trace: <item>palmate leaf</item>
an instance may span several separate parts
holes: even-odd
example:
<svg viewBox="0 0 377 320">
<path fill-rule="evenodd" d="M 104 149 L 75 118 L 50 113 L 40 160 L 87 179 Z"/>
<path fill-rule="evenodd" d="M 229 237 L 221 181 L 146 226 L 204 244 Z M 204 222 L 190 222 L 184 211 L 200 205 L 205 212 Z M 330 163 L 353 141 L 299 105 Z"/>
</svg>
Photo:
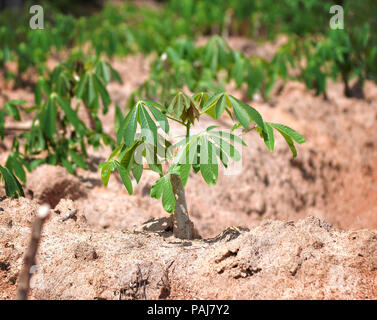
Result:
<svg viewBox="0 0 377 320">
<path fill-rule="evenodd" d="M 122 140 L 123 137 L 124 142 L 127 147 L 131 146 L 134 142 L 137 128 L 137 124 L 139 123 L 141 128 L 141 134 L 145 141 L 152 145 L 156 145 L 158 137 L 158 128 L 155 122 L 152 117 L 159 123 L 161 128 L 167 133 L 169 132 L 169 128 L 168 121 L 166 117 L 155 105 L 147 101 L 141 100 L 135 105 L 127 115 L 122 122 L 118 131 L 117 135 L 118 145 Z"/>
<path fill-rule="evenodd" d="M 99 169 L 101 169 L 101 178 L 103 185 L 107 186 L 112 171 L 117 170 L 120 176 L 125 187 L 130 195 L 133 193 L 133 188 L 129 172 L 130 172 L 129 162 L 122 163 L 114 159 L 115 156 L 119 156 L 123 146 L 119 146 L 110 156 L 109 160 L 99 165 Z M 132 153 L 131 156 L 132 158 Z"/>
<path fill-rule="evenodd" d="M 249 105 L 226 93 L 222 92 L 223 93 L 218 93 L 209 98 L 205 104 L 203 105 L 201 113 L 205 113 L 209 115 L 215 119 L 218 119 L 225 111 L 229 112 L 230 109 L 233 108 L 234 115 L 244 128 L 247 129 L 250 123 L 255 122 L 258 127 L 264 132 L 264 123 L 262 117 L 258 111 Z"/>
<path fill-rule="evenodd" d="M 75 93 L 76 97 L 83 100 L 92 110 L 97 111 L 99 104 L 99 99 L 100 97 L 104 108 L 102 113 L 106 114 L 109 106 L 111 102 L 111 98 L 107 90 L 106 86 L 110 77 L 109 72 L 108 66 L 105 66 L 105 69 L 98 68 L 94 74 L 92 71 L 87 71 L 82 75 L 80 80 L 78 84 L 75 88 Z"/>
<path fill-rule="evenodd" d="M 229 46 L 224 39 L 218 36 L 213 36 L 209 41 L 203 48 L 205 52 L 204 61 L 205 65 L 209 67 L 212 71 L 216 71 L 219 66 L 226 66 L 229 59 L 231 59 L 231 53 L 232 51 Z"/>
<path fill-rule="evenodd" d="M 204 180 L 211 185 L 215 185 L 218 177 L 218 158 L 226 168 L 228 164 L 228 157 L 235 161 L 239 161 L 241 159 L 241 155 L 234 146 L 234 142 L 242 145 L 246 145 L 241 138 L 231 133 L 214 130 L 216 126 L 210 126 L 206 131 L 183 139 L 174 145 L 174 147 L 179 149 L 173 160 L 173 166 L 177 166 L 179 168 L 178 172 L 184 185 L 186 184 L 191 166 L 193 167 L 195 172 L 200 171 Z"/>
</svg>

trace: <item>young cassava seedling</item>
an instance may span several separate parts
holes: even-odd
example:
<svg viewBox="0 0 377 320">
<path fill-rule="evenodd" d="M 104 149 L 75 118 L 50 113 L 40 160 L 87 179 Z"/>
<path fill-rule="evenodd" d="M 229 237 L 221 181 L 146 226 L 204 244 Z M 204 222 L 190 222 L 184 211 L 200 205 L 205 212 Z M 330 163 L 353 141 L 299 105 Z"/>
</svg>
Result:
<svg viewBox="0 0 377 320">
<path fill-rule="evenodd" d="M 274 150 L 274 128 L 283 136 L 295 157 L 297 153 L 294 142 L 301 143 L 305 142 L 305 138 L 294 130 L 284 125 L 262 121 L 262 117 L 257 110 L 231 95 L 224 92 L 211 95 L 203 92 L 190 96 L 179 91 L 167 106 L 148 100 L 139 100 L 122 120 L 117 131 L 117 139 L 118 147 L 113 151 L 108 160 L 100 165 L 102 182 L 107 185 L 112 171 L 117 170 L 128 192 L 132 195 L 133 189 L 131 174 L 138 183 L 144 170 L 152 170 L 160 176 L 151 188 L 151 197 L 158 199 L 162 197 L 162 204 L 165 211 L 173 214 L 173 232 L 176 237 L 183 239 L 192 239 L 194 235 L 193 225 L 189 218 L 184 189 L 187 183 L 191 169 L 196 173 L 200 172 L 206 183 L 210 185 L 215 185 L 218 178 L 218 166 L 221 162 L 227 168 L 230 160 L 239 161 L 241 157 L 235 146 L 246 146 L 242 138 L 231 131 L 220 130 L 214 125 L 197 134 L 192 134 L 190 130 L 194 124 L 202 115 L 207 114 L 217 120 L 225 111 L 235 123 L 233 129 L 243 126 L 245 133 L 254 130 L 258 132 L 270 151 Z M 170 128 L 169 121 L 177 122 L 184 127 L 186 134 L 182 139 L 175 143 L 167 137 Z"/>
<path fill-rule="evenodd" d="M 12 197 L 24 196 L 24 193 L 22 187 L 14 173 L 14 167 L 19 174 L 21 180 L 25 179 L 25 173 L 21 166 L 18 162 L 14 163 L 14 158 L 18 156 L 18 155 L 12 153 L 8 158 L 4 167 L 0 165 L 0 182 L 3 182 L 5 189 L 6 195 Z M 17 121 L 21 121 L 20 113 L 18 107 L 26 103 L 26 100 L 10 100 L 5 103 L 3 107 L 0 107 L 0 141 L 4 140 L 5 134 L 5 121 L 6 115 L 11 117 Z"/>
<path fill-rule="evenodd" d="M 61 165 L 66 168 L 68 172 L 74 174 L 77 167 L 87 169 L 87 147 L 92 145 L 95 150 L 102 145 L 109 145 L 114 149 L 115 141 L 103 131 L 102 123 L 98 115 L 101 102 L 103 113 L 107 113 L 111 99 L 106 87 L 112 78 L 121 82 L 120 76 L 107 62 L 97 57 L 84 58 L 80 52 L 71 55 L 67 61 L 61 63 L 45 76 L 40 76 L 35 87 L 35 106 L 28 108 L 24 108 L 24 112 L 34 113 L 31 127 L 13 138 L 13 144 L 4 167 L 0 167 L 0 182 L 4 181 L 6 196 L 16 197 L 23 194 L 22 187 L 18 181 L 26 182 L 26 169 L 30 172 L 38 166 L 44 163 L 54 165 Z M 9 100 L 0 110 L 0 142 L 4 137 L 6 130 L 5 125 L 6 115 L 20 122 L 21 118 L 18 106 L 26 103 L 26 100 Z M 79 112 L 80 107 L 84 109 L 89 120 L 89 128 L 83 121 Z"/>
</svg>

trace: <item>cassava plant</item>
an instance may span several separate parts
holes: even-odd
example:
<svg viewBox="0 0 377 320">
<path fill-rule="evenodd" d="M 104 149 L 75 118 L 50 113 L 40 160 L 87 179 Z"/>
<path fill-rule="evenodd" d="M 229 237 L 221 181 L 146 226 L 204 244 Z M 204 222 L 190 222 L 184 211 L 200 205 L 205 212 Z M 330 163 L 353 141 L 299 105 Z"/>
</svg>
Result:
<svg viewBox="0 0 377 320">
<path fill-rule="evenodd" d="M 191 96 L 179 91 L 167 106 L 148 100 L 139 100 L 121 121 L 117 133 L 117 148 L 113 151 L 108 160 L 100 165 L 102 182 L 107 185 L 112 171 L 117 170 L 129 194 L 133 193 L 132 177 L 139 182 L 144 171 L 150 170 L 156 173 L 159 177 L 151 188 L 151 198 L 161 199 L 164 210 L 172 214 L 174 235 L 179 238 L 190 239 L 194 237 L 194 230 L 193 225 L 189 218 L 185 194 L 185 188 L 191 171 L 201 174 L 205 182 L 210 185 L 215 185 L 218 178 L 218 167 L 221 163 L 226 169 L 231 161 L 241 161 L 241 156 L 235 145 L 247 146 L 241 137 L 234 132 L 236 128 L 243 127 L 244 132 L 256 131 L 264 141 L 270 151 L 274 151 L 274 129 L 282 135 L 295 157 L 297 153 L 294 142 L 301 143 L 305 142 L 305 138 L 291 128 L 280 124 L 265 122 L 259 112 L 251 106 L 224 92 L 218 93 L 213 95 L 203 92 Z M 220 130 L 217 126 L 210 126 L 205 130 L 198 133 L 192 133 L 192 129 L 205 113 L 215 119 L 219 119 L 226 112 L 235 123 L 231 131 Z M 186 134 L 176 141 L 168 136 L 171 121 L 179 123 Z"/>
<path fill-rule="evenodd" d="M 24 160 L 20 157 L 21 159 L 14 164 L 14 159 L 20 155 L 11 153 L 8 158 L 4 167 L 0 165 L 0 181 L 5 185 L 5 191 L 7 196 L 12 197 L 24 196 L 23 189 L 16 176 L 17 175 L 21 181 L 24 181 L 25 175 L 25 171 L 19 163 Z M 4 139 L 6 131 L 5 130 L 5 122 L 6 116 L 12 117 L 14 120 L 19 121 L 21 120 L 20 113 L 18 107 L 26 103 L 26 100 L 8 100 L 0 110 L 0 141 Z M 15 170 L 18 174 L 14 174 Z"/>
<path fill-rule="evenodd" d="M 87 158 L 87 147 L 92 146 L 95 150 L 101 145 L 109 145 L 113 149 L 116 141 L 103 131 L 101 120 L 98 116 L 100 107 L 102 104 L 102 113 L 107 113 L 111 100 L 106 87 L 112 78 L 121 81 L 118 73 L 106 62 L 99 58 L 85 58 L 78 53 L 71 56 L 67 61 L 60 64 L 45 76 L 40 76 L 35 87 L 35 106 L 24 108 L 24 111 L 34 113 L 31 127 L 19 136 L 14 137 L 12 148 L 4 167 L 1 169 L 7 195 L 11 196 L 22 195 L 22 188 L 17 179 L 26 183 L 26 170 L 30 172 L 41 164 L 61 165 L 66 168 L 68 172 L 74 174 L 77 167 L 88 169 L 86 162 Z M 20 113 L 17 107 L 27 102 L 22 100 L 9 100 L 0 111 L 0 139 L 4 137 L 5 127 L 5 115 L 11 116 L 16 120 L 20 120 Z M 86 125 L 82 117 L 85 113 L 88 120 Z"/>
<path fill-rule="evenodd" d="M 11 171 L 7 168 L 0 165 L 0 182 L 1 180 L 5 187 L 5 191 L 7 196 L 16 198 L 20 196 L 24 196 L 23 188 L 17 179 Z"/>
<path fill-rule="evenodd" d="M 225 40 L 218 36 L 213 36 L 204 46 L 196 46 L 194 42 L 184 39 L 180 39 L 174 42 L 172 46 L 167 47 L 164 53 L 153 62 L 151 75 L 144 84 L 132 94 L 129 100 L 129 105 L 134 105 L 136 97 L 146 97 L 153 98 L 158 97 L 160 101 L 166 102 L 174 95 L 176 91 L 186 87 L 192 92 L 205 91 L 214 91 L 219 88 L 224 89 L 225 84 L 234 75 L 231 71 L 237 58 L 243 58 L 231 49 Z"/>
</svg>

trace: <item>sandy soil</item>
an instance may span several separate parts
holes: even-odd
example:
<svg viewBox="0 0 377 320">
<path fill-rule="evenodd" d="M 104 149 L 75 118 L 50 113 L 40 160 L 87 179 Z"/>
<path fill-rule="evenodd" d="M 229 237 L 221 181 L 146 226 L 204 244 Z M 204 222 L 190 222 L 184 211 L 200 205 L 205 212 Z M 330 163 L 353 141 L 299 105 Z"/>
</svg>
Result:
<svg viewBox="0 0 377 320">
<path fill-rule="evenodd" d="M 258 100 L 248 102 L 260 111 L 265 120 L 283 123 L 296 129 L 306 137 L 307 142 L 298 147 L 298 157 L 294 160 L 283 140 L 277 137 L 275 153 L 270 153 L 261 139 L 254 134 L 245 135 L 245 140 L 249 147 L 242 149 L 242 172 L 237 175 L 226 175 L 222 171 L 216 187 L 208 187 L 199 175 L 192 175 L 186 190 L 190 214 L 202 238 L 214 237 L 232 225 L 250 228 L 257 227 L 267 219 L 289 221 L 294 221 L 311 216 L 327 221 L 336 228 L 345 230 L 365 228 L 370 230 L 377 229 L 377 133 L 375 129 L 377 121 L 377 86 L 367 81 L 364 100 L 343 97 L 343 86 L 339 83 L 328 83 L 328 100 L 315 96 L 301 84 L 292 82 L 287 84 L 279 95 L 274 95 L 269 103 Z M 65 210 L 76 208 L 90 230 L 94 232 L 105 232 L 132 231 L 151 218 L 167 217 L 160 202 L 149 197 L 150 189 L 157 176 L 147 172 L 137 186 L 134 180 L 135 194 L 129 197 L 118 176 L 113 176 L 107 188 L 101 185 L 99 171 L 78 171 L 78 177 L 73 177 L 60 168 L 43 166 L 27 176 L 26 195 L 36 203 L 49 202 L 55 209 L 55 215 L 63 214 Z M 114 102 L 123 107 L 128 96 L 148 75 L 148 60 L 139 55 L 114 61 L 114 66 L 122 76 L 124 84 L 110 84 L 110 94 Z M 2 93 L 9 98 L 21 98 L 28 101 L 28 106 L 32 105 L 34 95 L 28 90 L 5 88 L 2 84 Z M 101 149 L 91 153 L 93 162 L 98 163 L 105 160 L 111 150 Z M 11 144 L 10 136 L 0 146 L 0 163 L 4 163 Z M 112 134 L 114 112 L 113 108 L 103 119 L 106 131 Z M 9 291 L 8 298 L 12 296 L 15 280 L 0 280 L 1 288 Z M 196 128 L 203 129 L 214 123 L 210 118 L 203 118 Z M 227 118 L 223 118 L 220 126 L 230 129 L 231 123 Z M 230 87 L 231 92 L 242 98 L 242 91 L 235 91 Z M 265 50 L 267 55 L 274 49 L 272 45 Z M 12 206 L 20 205 L 20 215 L 22 202 L 12 202 Z M 244 46 L 241 41 L 235 39 L 236 46 Z M 26 115 L 25 126 L 30 121 Z M 0 186 L 0 196 L 5 193 Z M 2 220 L 1 225 L 10 222 Z M 105 243 L 108 236 L 103 237 Z"/>
</svg>

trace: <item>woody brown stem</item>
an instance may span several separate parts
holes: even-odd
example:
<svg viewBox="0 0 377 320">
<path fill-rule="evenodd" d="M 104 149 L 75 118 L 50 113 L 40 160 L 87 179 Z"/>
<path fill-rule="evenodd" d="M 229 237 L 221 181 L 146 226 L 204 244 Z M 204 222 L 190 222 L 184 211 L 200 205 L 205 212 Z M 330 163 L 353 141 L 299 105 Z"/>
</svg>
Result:
<svg viewBox="0 0 377 320">
<path fill-rule="evenodd" d="M 175 211 L 173 214 L 173 233 L 175 237 L 182 239 L 192 239 L 195 237 L 195 233 L 194 226 L 192 222 L 189 218 L 186 201 L 184 189 L 179 175 L 171 174 L 170 176 L 170 180 L 172 184 L 174 194 L 176 201 Z"/>
</svg>

